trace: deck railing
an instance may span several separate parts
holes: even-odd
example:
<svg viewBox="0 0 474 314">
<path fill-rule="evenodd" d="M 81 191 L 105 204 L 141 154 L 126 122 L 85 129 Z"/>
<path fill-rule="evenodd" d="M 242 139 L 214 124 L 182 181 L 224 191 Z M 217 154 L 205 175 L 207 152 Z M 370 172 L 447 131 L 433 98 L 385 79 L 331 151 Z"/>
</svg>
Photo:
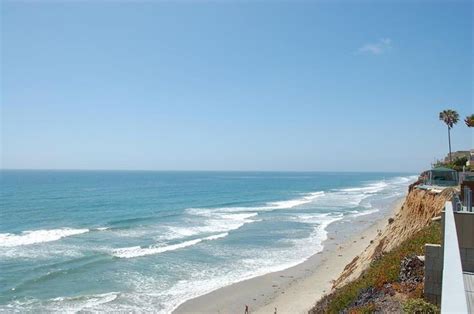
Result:
<svg viewBox="0 0 474 314">
<path fill-rule="evenodd" d="M 468 310 L 464 285 L 462 266 L 455 221 L 454 217 L 453 206 L 451 202 L 446 202 L 445 207 L 444 243 L 443 271 L 442 280 L 441 307 L 441 313 L 468 313 Z"/>
</svg>

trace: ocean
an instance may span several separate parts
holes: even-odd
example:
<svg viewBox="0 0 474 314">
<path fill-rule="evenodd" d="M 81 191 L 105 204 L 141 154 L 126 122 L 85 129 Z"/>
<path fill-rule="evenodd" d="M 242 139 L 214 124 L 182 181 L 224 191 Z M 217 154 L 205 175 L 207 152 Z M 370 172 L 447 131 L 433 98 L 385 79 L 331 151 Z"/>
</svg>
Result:
<svg viewBox="0 0 474 314">
<path fill-rule="evenodd" d="M 296 265 L 321 250 L 330 224 L 340 223 L 340 228 L 349 228 L 361 218 L 374 220 L 406 194 L 408 185 L 417 178 L 411 173 L 265 172 L 170 172 L 148 171 L 77 171 L 1 170 L 0 175 L 0 311 L 71 311 L 150 311 L 168 313 L 187 300 L 235 282 Z"/>
</svg>

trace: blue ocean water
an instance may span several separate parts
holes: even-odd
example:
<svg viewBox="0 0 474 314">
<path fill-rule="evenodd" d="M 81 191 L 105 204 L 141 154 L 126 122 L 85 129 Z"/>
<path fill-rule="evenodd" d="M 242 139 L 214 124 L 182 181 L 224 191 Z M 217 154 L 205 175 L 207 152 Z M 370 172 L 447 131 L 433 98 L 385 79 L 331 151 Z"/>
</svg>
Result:
<svg viewBox="0 0 474 314">
<path fill-rule="evenodd" d="M 168 313 L 184 301 L 237 281 L 289 267 L 301 262 L 322 249 L 327 225 L 340 220 L 354 221 L 364 214 L 368 219 L 406 193 L 407 187 L 415 178 L 412 174 L 396 173 L 367 173 L 213 172 L 92 171 L 34 171 L 2 170 L 0 176 L 0 311 L 65 311 L 96 310 L 151 311 Z"/>
</svg>

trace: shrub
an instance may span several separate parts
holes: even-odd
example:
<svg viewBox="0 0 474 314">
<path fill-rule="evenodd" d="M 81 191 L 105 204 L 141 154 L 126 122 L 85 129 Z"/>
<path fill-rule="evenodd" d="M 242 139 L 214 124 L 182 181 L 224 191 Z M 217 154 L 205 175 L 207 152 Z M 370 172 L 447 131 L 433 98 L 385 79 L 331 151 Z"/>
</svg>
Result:
<svg viewBox="0 0 474 314">
<path fill-rule="evenodd" d="M 416 298 L 418 299 L 410 299 L 406 301 L 403 305 L 403 309 L 404 313 L 415 314 L 435 314 L 440 313 L 440 310 L 434 305 L 425 301 L 422 299 Z"/>
<path fill-rule="evenodd" d="M 357 279 L 338 289 L 336 291 L 322 299 L 309 313 L 318 313 L 322 312 L 329 313 L 339 313 L 347 309 L 354 300 L 356 300 L 361 291 L 370 287 L 374 287 L 381 290 L 385 283 L 394 283 L 398 281 L 401 260 L 405 257 L 411 255 L 424 255 L 424 244 L 429 243 L 437 244 L 441 242 L 441 228 L 439 223 L 434 222 L 415 234 L 410 238 L 404 241 L 401 245 L 389 252 L 382 255 L 371 263 L 369 268 Z M 421 287 L 410 296 L 420 297 L 422 293 Z"/>
<path fill-rule="evenodd" d="M 470 167 L 467 167 L 466 164 L 467 160 L 468 162 L 468 158 L 466 157 L 457 157 L 456 159 L 451 162 L 439 162 L 435 165 L 449 168 L 455 170 L 459 172 L 463 170 L 463 166 L 464 167 L 469 170 Z"/>
<path fill-rule="evenodd" d="M 354 308 L 348 313 L 353 314 L 369 314 L 373 313 L 377 311 L 377 309 L 374 303 L 370 303 L 363 306 Z"/>
</svg>

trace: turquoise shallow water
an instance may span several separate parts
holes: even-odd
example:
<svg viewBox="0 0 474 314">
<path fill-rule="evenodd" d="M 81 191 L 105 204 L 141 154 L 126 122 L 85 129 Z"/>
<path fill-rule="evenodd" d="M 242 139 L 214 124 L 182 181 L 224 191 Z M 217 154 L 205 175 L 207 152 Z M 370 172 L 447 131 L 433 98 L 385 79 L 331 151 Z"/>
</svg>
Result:
<svg viewBox="0 0 474 314">
<path fill-rule="evenodd" d="M 237 281 L 295 265 L 322 249 L 328 225 L 339 220 L 356 221 L 357 217 L 366 216 L 368 220 L 405 193 L 409 183 L 416 178 L 410 174 L 375 173 L 169 172 L 123 171 L 21 171 L 5 170 L 1 172 L 0 217 L 0 311 L 10 310 L 31 311 L 130 310 L 169 312 L 186 300 Z"/>
</svg>

